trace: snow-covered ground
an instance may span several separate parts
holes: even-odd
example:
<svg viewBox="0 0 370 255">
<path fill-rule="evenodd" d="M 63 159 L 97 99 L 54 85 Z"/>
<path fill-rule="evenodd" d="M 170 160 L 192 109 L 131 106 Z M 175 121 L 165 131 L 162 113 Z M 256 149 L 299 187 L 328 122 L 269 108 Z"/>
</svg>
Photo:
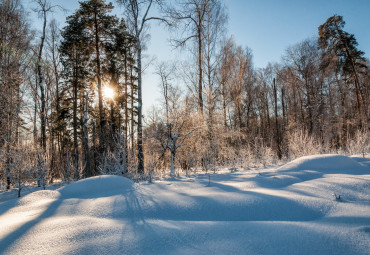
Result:
<svg viewBox="0 0 370 255">
<path fill-rule="evenodd" d="M 370 254 L 370 159 L 332 155 L 320 155 L 300 158 L 278 168 L 271 169 L 224 172 L 211 175 L 209 184 L 208 175 L 197 175 L 157 181 L 151 184 L 146 183 L 136 184 L 125 178 L 116 176 L 101 176 L 82 180 L 59 189 L 33 192 L 20 199 L 13 199 L 0 203 L 0 254 Z"/>
</svg>

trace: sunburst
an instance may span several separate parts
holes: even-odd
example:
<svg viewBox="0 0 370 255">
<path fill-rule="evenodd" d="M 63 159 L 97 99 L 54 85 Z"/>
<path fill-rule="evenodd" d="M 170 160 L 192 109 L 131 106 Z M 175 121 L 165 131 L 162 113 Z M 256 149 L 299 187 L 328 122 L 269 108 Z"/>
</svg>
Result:
<svg viewBox="0 0 370 255">
<path fill-rule="evenodd" d="M 105 98 L 112 100 L 114 99 L 114 94 L 115 96 L 114 90 L 112 88 L 105 86 L 107 87 L 103 87 L 103 94 Z"/>
</svg>

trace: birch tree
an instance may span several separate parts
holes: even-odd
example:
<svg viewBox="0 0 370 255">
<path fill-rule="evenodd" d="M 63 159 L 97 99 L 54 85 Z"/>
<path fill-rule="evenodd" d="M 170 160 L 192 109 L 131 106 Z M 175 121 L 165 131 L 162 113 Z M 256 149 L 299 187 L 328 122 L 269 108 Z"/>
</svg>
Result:
<svg viewBox="0 0 370 255">
<path fill-rule="evenodd" d="M 136 42 L 137 73 L 138 77 L 137 78 L 138 83 L 137 86 L 138 95 L 137 110 L 138 114 L 137 131 L 138 164 L 138 173 L 143 175 L 144 171 L 144 162 L 143 139 L 142 114 L 142 108 L 143 104 L 142 97 L 142 56 L 143 44 L 142 39 L 146 28 L 149 21 L 154 20 L 162 21 L 167 22 L 165 19 L 158 17 L 151 16 L 149 13 L 153 7 L 153 5 L 161 5 L 163 1 L 159 0 L 145 0 L 141 1 L 135 0 L 117 0 L 125 9 L 126 22 L 127 22 L 129 28 L 135 36 Z"/>
<path fill-rule="evenodd" d="M 42 30 L 41 34 L 39 47 L 37 55 L 37 64 L 38 86 L 40 90 L 41 110 L 40 108 L 41 131 L 41 146 L 44 152 L 46 151 L 46 100 L 45 93 L 46 95 L 46 90 L 43 73 L 43 55 L 44 45 L 46 37 L 47 16 L 56 6 L 52 6 L 48 0 L 34 0 L 38 6 L 34 11 L 38 13 L 39 16 L 42 20 Z"/>
<path fill-rule="evenodd" d="M 188 0 L 186 1 L 176 1 L 176 5 L 169 8 L 167 11 L 168 16 L 172 19 L 179 33 L 178 38 L 173 39 L 175 47 L 182 47 L 192 41 L 196 46 L 197 69 L 198 83 L 197 89 L 198 95 L 197 99 L 199 111 L 203 116 L 203 107 L 204 103 L 203 99 L 204 67 L 204 61 L 203 56 L 206 25 L 207 13 L 209 14 L 215 1 L 213 0 Z"/>
</svg>

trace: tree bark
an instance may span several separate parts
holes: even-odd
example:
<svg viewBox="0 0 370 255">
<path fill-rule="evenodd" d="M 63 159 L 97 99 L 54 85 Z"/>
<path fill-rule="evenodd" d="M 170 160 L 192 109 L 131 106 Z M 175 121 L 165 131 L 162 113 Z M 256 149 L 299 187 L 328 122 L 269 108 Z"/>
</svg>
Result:
<svg viewBox="0 0 370 255">
<path fill-rule="evenodd" d="M 46 33 L 46 23 L 47 21 L 46 16 L 46 11 L 44 6 L 42 10 L 43 16 L 43 27 L 40 46 L 39 49 L 37 67 L 39 83 L 41 102 L 41 146 L 44 152 L 46 152 L 46 125 L 45 121 L 46 115 L 45 91 L 44 84 L 43 85 L 42 66 L 41 68 L 42 56 L 43 49 Z"/>
<path fill-rule="evenodd" d="M 203 116 L 203 95 L 202 86 L 203 79 L 202 60 L 202 42 L 201 31 L 201 27 L 200 29 L 201 24 L 199 24 L 198 29 L 198 64 L 199 74 L 198 91 L 199 109 L 202 116 Z M 199 14 L 199 19 L 200 17 L 200 12 Z"/>
<path fill-rule="evenodd" d="M 78 91 L 77 64 L 78 54 L 79 53 L 75 52 L 75 60 L 73 88 L 73 133 L 74 153 L 75 178 L 76 180 L 80 179 L 79 172 L 79 158 L 78 141 L 78 137 L 77 128 L 78 124 L 77 119 L 77 109 Z"/>
<path fill-rule="evenodd" d="M 275 133 L 277 148 L 277 154 L 279 159 L 283 158 L 282 157 L 281 146 L 281 141 L 279 127 L 278 118 L 278 114 L 277 97 L 277 90 L 275 81 L 275 77 L 273 80 L 274 98 L 274 102 L 275 120 L 275 127 L 276 135 Z"/>
<path fill-rule="evenodd" d="M 92 176 L 91 167 L 90 148 L 88 136 L 88 119 L 87 115 L 88 109 L 88 95 L 86 92 L 85 96 L 84 115 L 83 126 L 84 124 L 84 133 L 85 155 L 85 159 L 86 163 L 85 170 L 85 175 L 86 177 L 90 177 Z"/>
<path fill-rule="evenodd" d="M 138 173 L 143 175 L 144 171 L 144 162 L 143 143 L 142 122 L 142 73 L 141 52 L 141 43 L 139 37 L 140 36 L 137 32 L 136 37 L 137 35 L 137 52 L 138 72 L 138 135 L 137 139 L 138 153 Z"/>
</svg>

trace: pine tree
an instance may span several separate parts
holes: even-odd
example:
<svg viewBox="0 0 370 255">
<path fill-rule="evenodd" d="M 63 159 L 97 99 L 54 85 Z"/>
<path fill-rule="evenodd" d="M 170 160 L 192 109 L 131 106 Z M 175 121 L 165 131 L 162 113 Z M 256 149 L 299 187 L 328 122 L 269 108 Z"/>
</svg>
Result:
<svg viewBox="0 0 370 255">
<path fill-rule="evenodd" d="M 65 108 L 59 113 L 66 117 L 72 117 L 73 139 L 74 149 L 73 149 L 75 173 L 75 178 L 79 180 L 79 157 L 78 134 L 79 130 L 81 130 L 78 119 L 78 112 L 83 111 L 77 107 L 82 103 L 83 92 L 86 88 L 89 68 L 88 70 L 89 57 L 92 51 L 90 47 L 87 47 L 87 39 L 83 33 L 84 25 L 81 20 L 77 15 L 73 15 L 67 18 L 67 25 L 62 32 L 63 39 L 60 48 L 62 62 L 64 69 L 63 73 L 66 89 L 71 93 L 68 93 L 69 97 L 65 98 Z M 65 111 L 69 111 L 68 107 L 72 108 L 72 114 L 64 114 Z M 71 102 L 72 105 L 68 106 Z"/>
<path fill-rule="evenodd" d="M 99 116 L 99 144 L 102 150 L 105 151 L 105 139 L 104 130 L 106 122 L 103 106 L 102 75 L 102 59 L 104 56 L 104 43 L 111 39 L 110 29 L 118 23 L 118 19 L 114 16 L 108 14 L 114 9 L 112 3 L 106 4 L 104 0 L 89 0 L 84 2 L 80 2 L 80 8 L 77 10 L 75 15 L 79 18 L 83 27 L 84 36 L 86 36 L 88 47 L 93 48 L 95 57 L 94 62 L 94 73 L 97 81 Z"/>
<path fill-rule="evenodd" d="M 324 54 L 329 54 L 337 56 L 338 65 L 340 68 L 343 75 L 349 75 L 353 78 L 355 85 L 358 99 L 361 99 L 361 105 L 359 101 L 357 101 L 359 112 L 362 104 L 362 111 L 366 122 L 368 117 L 366 99 L 364 89 L 360 83 L 358 75 L 359 69 L 367 68 L 365 64 L 364 53 L 356 48 L 358 44 L 353 34 L 350 34 L 343 30 L 345 23 L 342 16 L 334 15 L 329 17 L 325 23 L 319 26 L 319 37 L 318 42 L 321 49 L 323 50 Z"/>
<path fill-rule="evenodd" d="M 94 155 L 92 164 L 96 171 L 101 163 L 105 161 L 105 157 L 109 151 L 115 153 L 117 139 L 116 135 L 120 135 L 123 119 L 125 132 L 127 132 L 128 114 L 128 102 L 129 70 L 134 68 L 135 63 L 132 54 L 135 41 L 133 36 L 128 32 L 124 20 L 109 14 L 113 8 L 112 3 L 107 4 L 103 1 L 97 0 L 92 0 L 80 3 L 80 8 L 71 16 L 67 18 L 67 24 L 62 33 L 63 39 L 60 49 L 63 59 L 65 79 L 71 100 L 73 112 L 72 116 L 75 168 L 79 167 L 79 139 L 84 149 L 85 161 L 89 159 L 87 154 L 89 131 L 87 120 L 91 119 L 92 123 L 98 123 L 98 146 L 95 139 L 95 130 L 93 134 L 92 150 Z M 113 90 L 113 96 L 109 98 L 103 96 L 103 86 Z M 97 107 L 98 111 L 95 110 L 93 97 L 97 94 L 98 101 Z M 85 177 L 91 175 L 90 170 L 86 169 Z M 124 140 L 124 147 L 127 148 L 127 134 Z M 88 112 L 89 118 L 84 107 L 90 104 Z M 86 101 L 83 97 L 88 92 L 89 97 Z M 88 167 L 88 162 L 84 162 L 84 166 Z M 127 165 L 127 160 L 121 164 Z M 95 89 L 95 83 L 97 87 L 97 93 Z"/>
</svg>

